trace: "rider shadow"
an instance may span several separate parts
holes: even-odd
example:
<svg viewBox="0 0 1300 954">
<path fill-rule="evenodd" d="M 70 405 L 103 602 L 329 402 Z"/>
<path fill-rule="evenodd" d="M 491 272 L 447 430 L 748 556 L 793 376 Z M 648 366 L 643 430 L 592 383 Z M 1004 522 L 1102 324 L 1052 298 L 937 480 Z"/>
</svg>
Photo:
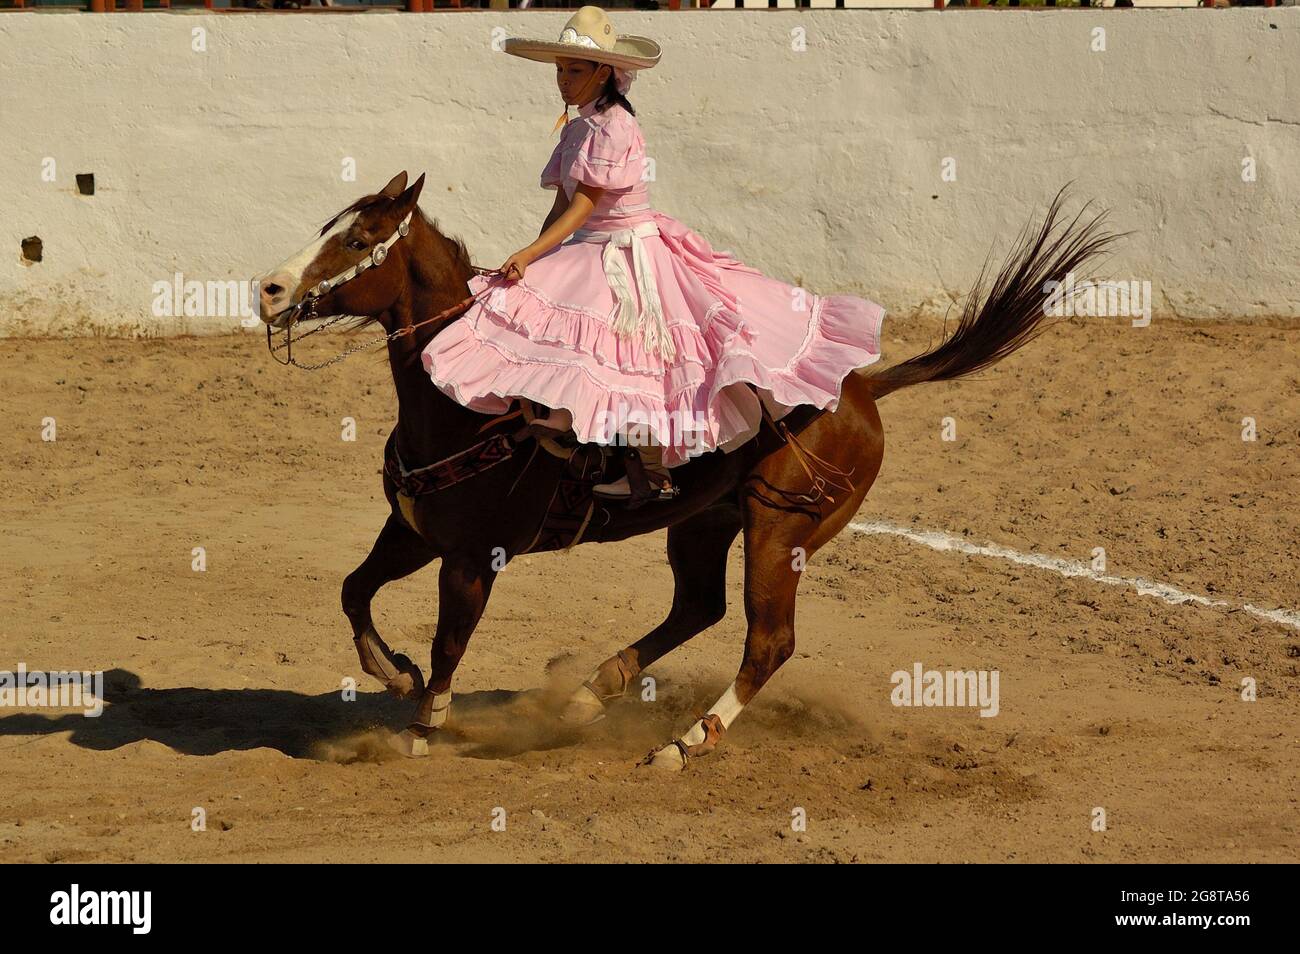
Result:
<svg viewBox="0 0 1300 954">
<path fill-rule="evenodd" d="M 256 689 L 144 688 L 138 674 L 117 668 L 104 674 L 104 708 L 98 717 L 88 717 L 79 710 L 48 714 L 23 712 L 0 716 L 0 737 L 40 736 L 69 732 L 71 744 L 103 752 L 141 741 L 154 741 L 187 755 L 215 755 L 223 752 L 270 748 L 294 758 L 320 760 L 320 745 L 350 735 L 380 730 L 401 731 L 413 713 L 412 702 L 398 700 L 385 693 L 356 693 L 354 701 L 344 701 L 339 689 L 313 696 L 286 690 Z M 503 743 L 494 728 L 507 722 L 501 715 L 534 691 L 489 690 L 456 696 L 457 713 L 472 730 L 470 757 L 501 757 L 516 746 Z"/>
</svg>

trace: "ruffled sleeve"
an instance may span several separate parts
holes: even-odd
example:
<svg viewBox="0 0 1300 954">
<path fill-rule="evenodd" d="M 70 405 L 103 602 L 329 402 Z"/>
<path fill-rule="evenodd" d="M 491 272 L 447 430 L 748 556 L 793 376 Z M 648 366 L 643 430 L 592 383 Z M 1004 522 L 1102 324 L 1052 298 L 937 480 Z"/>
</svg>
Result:
<svg viewBox="0 0 1300 954">
<path fill-rule="evenodd" d="M 540 186 L 544 189 L 557 189 L 561 185 L 562 179 L 561 171 L 562 165 L 562 155 L 565 145 L 561 140 L 556 146 L 540 177 Z"/>
<path fill-rule="evenodd" d="M 576 181 L 598 188 L 618 190 L 629 188 L 641 182 L 645 164 L 645 152 L 644 141 L 638 125 L 629 117 L 610 117 L 608 121 L 593 125 L 570 156 L 565 174 Z"/>
</svg>

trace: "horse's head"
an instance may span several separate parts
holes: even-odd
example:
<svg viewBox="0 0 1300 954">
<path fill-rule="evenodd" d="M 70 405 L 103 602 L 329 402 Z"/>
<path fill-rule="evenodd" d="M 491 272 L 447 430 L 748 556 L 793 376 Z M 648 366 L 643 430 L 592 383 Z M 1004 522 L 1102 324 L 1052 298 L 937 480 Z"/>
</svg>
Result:
<svg viewBox="0 0 1300 954">
<path fill-rule="evenodd" d="M 334 216 L 308 245 L 280 265 L 257 278 L 259 314 L 263 322 L 275 329 L 283 329 L 304 318 L 342 315 L 375 316 L 390 308 L 405 288 L 404 270 L 408 268 L 410 251 L 404 238 L 418 214 L 417 203 L 425 179 L 423 174 L 408 188 L 405 170 L 393 178 L 379 194 L 365 196 Z"/>
</svg>

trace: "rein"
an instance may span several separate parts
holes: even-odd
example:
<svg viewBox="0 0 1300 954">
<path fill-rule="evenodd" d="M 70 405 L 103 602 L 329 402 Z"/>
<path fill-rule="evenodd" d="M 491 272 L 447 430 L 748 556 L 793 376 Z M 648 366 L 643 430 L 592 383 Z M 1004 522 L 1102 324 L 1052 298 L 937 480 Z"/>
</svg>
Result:
<svg viewBox="0 0 1300 954">
<path fill-rule="evenodd" d="M 487 294 L 490 289 L 485 289 L 476 295 L 472 295 L 431 317 L 347 349 L 318 364 L 302 364 L 293 357 L 293 344 L 329 328 L 341 321 L 362 316 L 338 315 L 328 317 L 318 326 L 295 337 L 292 330 L 295 323 L 300 320 L 310 320 L 315 318 L 314 301 L 319 296 L 313 295 L 304 299 L 306 307 L 285 330 L 285 341 L 273 345 L 273 328 L 267 324 L 267 339 L 268 351 L 276 362 L 284 366 L 293 366 L 305 371 L 317 371 L 330 366 L 357 352 L 367 350 L 412 334 L 419 328 L 463 313 L 475 302 Z M 499 270 L 471 266 L 476 274 L 485 275 L 501 274 Z M 287 351 L 283 359 L 276 354 L 282 350 Z"/>
</svg>

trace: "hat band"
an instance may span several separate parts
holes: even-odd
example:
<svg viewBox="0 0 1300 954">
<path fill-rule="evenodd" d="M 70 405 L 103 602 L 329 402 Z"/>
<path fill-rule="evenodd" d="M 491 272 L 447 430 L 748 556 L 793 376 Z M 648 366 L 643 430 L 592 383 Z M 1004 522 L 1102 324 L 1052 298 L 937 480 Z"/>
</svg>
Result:
<svg viewBox="0 0 1300 954">
<path fill-rule="evenodd" d="M 583 47 L 609 53 L 598 45 L 595 40 L 586 35 L 580 34 L 572 28 L 566 28 L 561 34 L 558 42 L 563 44 Z"/>
</svg>

